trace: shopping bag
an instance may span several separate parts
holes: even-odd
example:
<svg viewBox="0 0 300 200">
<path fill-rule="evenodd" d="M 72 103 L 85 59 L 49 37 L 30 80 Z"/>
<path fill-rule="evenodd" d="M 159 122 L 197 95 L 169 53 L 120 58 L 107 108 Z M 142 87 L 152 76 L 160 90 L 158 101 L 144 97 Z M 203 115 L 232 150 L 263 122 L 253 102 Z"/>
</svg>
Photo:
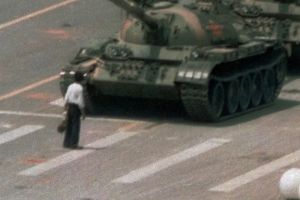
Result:
<svg viewBox="0 0 300 200">
<path fill-rule="evenodd" d="M 64 133 L 66 129 L 67 124 L 67 120 L 65 119 L 63 119 L 57 127 L 57 132 L 60 133 Z"/>
</svg>

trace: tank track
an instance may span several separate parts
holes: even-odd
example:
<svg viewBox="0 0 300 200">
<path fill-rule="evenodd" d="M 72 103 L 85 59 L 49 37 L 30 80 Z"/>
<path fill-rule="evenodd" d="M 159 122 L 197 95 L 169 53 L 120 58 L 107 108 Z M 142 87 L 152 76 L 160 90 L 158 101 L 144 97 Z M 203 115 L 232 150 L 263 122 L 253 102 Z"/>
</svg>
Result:
<svg viewBox="0 0 300 200">
<path fill-rule="evenodd" d="M 231 118 L 270 105 L 278 96 L 283 85 L 287 64 L 285 52 L 281 50 L 271 51 L 259 56 L 237 61 L 230 64 L 234 67 L 228 67 L 228 63 L 224 63 L 217 67 L 213 70 L 208 84 L 204 85 L 188 83 L 181 83 L 179 86 L 181 100 L 186 111 L 193 120 L 213 122 Z M 232 91 L 238 87 L 238 89 L 233 92 Z M 250 94 L 246 99 L 247 93 Z M 230 99 L 230 104 L 228 99 Z"/>
</svg>

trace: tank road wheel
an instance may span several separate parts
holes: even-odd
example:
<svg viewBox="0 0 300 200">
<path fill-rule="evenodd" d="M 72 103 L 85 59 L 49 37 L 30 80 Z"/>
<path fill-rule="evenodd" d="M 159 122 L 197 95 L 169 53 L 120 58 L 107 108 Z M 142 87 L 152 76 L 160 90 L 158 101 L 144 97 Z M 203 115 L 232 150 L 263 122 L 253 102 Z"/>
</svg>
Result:
<svg viewBox="0 0 300 200">
<path fill-rule="evenodd" d="M 263 94 L 262 88 L 263 82 L 262 74 L 259 72 L 258 72 L 254 74 L 252 78 L 252 90 L 251 95 L 252 95 L 251 99 L 251 103 L 253 106 L 254 107 L 258 106 L 260 104 Z"/>
<path fill-rule="evenodd" d="M 228 83 L 226 89 L 226 96 L 225 103 L 226 109 L 230 115 L 236 112 L 239 104 L 239 84 L 238 80 L 233 80 Z"/>
<path fill-rule="evenodd" d="M 265 71 L 262 88 L 263 88 L 263 102 L 265 103 L 269 103 L 274 100 L 275 95 L 276 83 L 275 78 L 275 74 L 273 70 L 268 70 L 266 71 Z"/>
<path fill-rule="evenodd" d="M 246 110 L 249 106 L 251 98 L 251 80 L 250 76 L 246 75 L 247 76 L 243 76 L 240 81 L 240 99 L 239 104 L 242 111 Z"/>
<path fill-rule="evenodd" d="M 223 84 L 220 82 L 212 82 L 210 89 L 209 96 L 209 98 L 210 108 L 213 120 L 217 120 L 221 116 L 225 102 L 225 93 Z"/>
</svg>

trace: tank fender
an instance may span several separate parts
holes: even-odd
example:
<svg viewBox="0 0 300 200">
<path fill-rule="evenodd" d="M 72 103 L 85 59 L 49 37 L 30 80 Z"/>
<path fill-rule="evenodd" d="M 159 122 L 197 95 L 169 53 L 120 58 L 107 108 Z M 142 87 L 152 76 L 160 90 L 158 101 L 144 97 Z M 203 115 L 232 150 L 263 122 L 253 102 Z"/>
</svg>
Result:
<svg viewBox="0 0 300 200">
<path fill-rule="evenodd" d="M 210 79 L 210 77 L 211 73 L 214 68 L 220 62 L 214 61 L 203 61 L 200 60 L 196 61 L 189 61 L 182 63 L 180 67 L 178 69 L 176 78 L 175 82 L 178 83 L 190 83 L 203 85 L 207 85 Z"/>
</svg>

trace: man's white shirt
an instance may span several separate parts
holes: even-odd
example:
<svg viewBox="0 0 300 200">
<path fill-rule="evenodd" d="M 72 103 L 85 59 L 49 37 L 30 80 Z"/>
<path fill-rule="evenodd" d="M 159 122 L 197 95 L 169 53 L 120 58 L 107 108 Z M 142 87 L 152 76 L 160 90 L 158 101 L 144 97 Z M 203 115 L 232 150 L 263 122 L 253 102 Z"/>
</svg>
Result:
<svg viewBox="0 0 300 200">
<path fill-rule="evenodd" d="M 81 109 L 84 108 L 85 104 L 84 106 L 83 93 L 83 88 L 80 84 L 75 82 L 70 85 L 69 86 L 65 95 L 65 99 L 64 97 L 65 103 L 72 103 L 78 105 Z"/>
</svg>

